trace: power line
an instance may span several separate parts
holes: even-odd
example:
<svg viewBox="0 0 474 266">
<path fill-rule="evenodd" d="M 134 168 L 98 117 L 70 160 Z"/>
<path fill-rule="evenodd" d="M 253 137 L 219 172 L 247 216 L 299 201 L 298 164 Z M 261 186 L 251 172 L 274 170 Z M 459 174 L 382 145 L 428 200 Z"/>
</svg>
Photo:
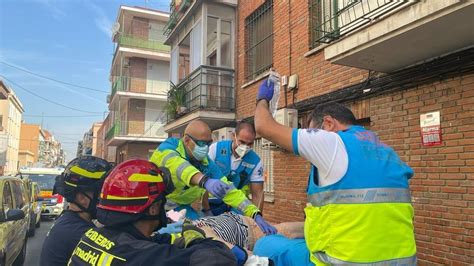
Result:
<svg viewBox="0 0 474 266">
<path fill-rule="evenodd" d="M 41 117 L 50 118 L 70 118 L 87 117 L 101 117 L 104 115 L 100 114 L 102 115 L 96 114 L 98 115 L 24 115 L 22 116 L 29 117 L 34 117 L 43 118 Z"/>
<path fill-rule="evenodd" d="M 17 87 L 35 96 L 48 102 L 62 107 L 76 111 L 93 114 L 103 114 L 103 112 L 92 112 L 74 108 L 69 106 L 58 103 L 50 100 L 31 91 L 21 86 L 10 79 L 9 79 L 3 75 L 0 75 L 2 77 L 6 80 L 13 84 Z"/>
<path fill-rule="evenodd" d="M 52 81 L 62 84 L 70 86 L 88 90 L 104 93 L 110 93 L 107 91 L 105 91 L 92 88 L 79 85 L 77 85 L 67 82 L 59 80 L 52 78 L 39 74 L 35 73 L 25 69 L 12 65 L 3 61 L 0 61 L 0 63 L 1 63 L 15 69 L 22 71 L 41 78 Z"/>
</svg>

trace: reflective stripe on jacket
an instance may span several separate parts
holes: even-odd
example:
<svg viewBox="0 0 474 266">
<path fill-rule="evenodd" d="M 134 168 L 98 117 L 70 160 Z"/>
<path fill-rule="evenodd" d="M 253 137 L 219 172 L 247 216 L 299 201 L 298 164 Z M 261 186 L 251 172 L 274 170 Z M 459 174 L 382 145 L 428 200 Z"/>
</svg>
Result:
<svg viewBox="0 0 474 266">
<path fill-rule="evenodd" d="M 200 172 L 209 177 L 215 179 L 219 179 L 228 184 L 233 188 L 228 190 L 223 199 L 225 203 L 239 210 L 247 216 L 252 216 L 260 210 L 254 205 L 250 201 L 241 190 L 236 189 L 233 185 L 222 173 L 214 162 L 207 157 L 201 162 L 192 162 L 186 153 L 185 147 L 181 139 L 173 138 L 169 138 L 158 147 L 149 160 L 160 167 L 166 167 L 170 170 L 175 187 L 175 191 L 169 194 L 167 198 L 179 204 L 190 204 L 201 197 L 205 190 L 196 186 L 190 185 L 191 177 Z"/>
</svg>

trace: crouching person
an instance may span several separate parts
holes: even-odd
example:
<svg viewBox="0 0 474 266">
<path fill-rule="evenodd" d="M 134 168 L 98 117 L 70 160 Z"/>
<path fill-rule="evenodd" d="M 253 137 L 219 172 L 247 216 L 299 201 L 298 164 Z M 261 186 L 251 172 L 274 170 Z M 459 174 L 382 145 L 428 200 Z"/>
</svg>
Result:
<svg viewBox="0 0 474 266">
<path fill-rule="evenodd" d="M 154 231 L 166 225 L 167 218 L 164 208 L 166 201 L 166 195 L 174 189 L 168 169 L 159 168 L 152 163 L 144 160 L 130 160 L 118 165 L 105 180 L 98 207 L 97 218 L 105 227 L 99 229 L 93 228 L 85 233 L 77 245 L 69 261 L 69 265 L 236 265 L 236 259 L 232 252 L 222 243 L 206 238 L 204 232 L 198 228 L 189 224 L 183 227 L 182 235 L 177 236 L 166 234 L 151 235 Z"/>
</svg>

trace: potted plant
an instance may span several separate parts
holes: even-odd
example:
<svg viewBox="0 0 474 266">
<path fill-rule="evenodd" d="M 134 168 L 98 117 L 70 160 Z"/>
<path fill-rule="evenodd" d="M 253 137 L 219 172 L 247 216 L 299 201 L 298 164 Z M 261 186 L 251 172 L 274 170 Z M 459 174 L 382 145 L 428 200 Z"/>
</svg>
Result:
<svg viewBox="0 0 474 266">
<path fill-rule="evenodd" d="M 184 88 L 177 87 L 173 82 L 170 82 L 170 89 L 168 92 L 168 100 L 167 104 L 165 108 L 169 118 L 174 119 L 177 115 L 182 113 L 186 111 L 185 102 L 185 92 Z"/>
</svg>

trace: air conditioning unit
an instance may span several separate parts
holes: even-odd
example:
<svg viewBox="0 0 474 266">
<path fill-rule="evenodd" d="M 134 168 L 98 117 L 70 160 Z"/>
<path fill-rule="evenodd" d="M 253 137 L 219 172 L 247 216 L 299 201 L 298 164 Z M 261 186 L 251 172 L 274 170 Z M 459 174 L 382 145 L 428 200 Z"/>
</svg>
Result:
<svg viewBox="0 0 474 266">
<path fill-rule="evenodd" d="M 279 123 L 285 126 L 292 128 L 297 128 L 298 126 L 298 112 L 296 109 L 284 108 L 283 109 L 279 109 L 276 113 L 275 120 Z M 279 148 L 279 146 L 268 140 L 264 138 L 262 138 L 262 147 L 269 149 L 267 148 L 274 149 Z"/>
<path fill-rule="evenodd" d="M 229 127 L 225 127 L 213 131 L 212 134 L 212 138 L 214 142 L 220 141 L 223 140 L 230 140 L 232 139 L 235 128 Z"/>
<path fill-rule="evenodd" d="M 283 109 L 279 109 L 276 113 L 275 120 L 279 123 L 288 127 L 295 128 L 299 127 L 298 126 L 298 112 L 296 109 L 284 108 Z"/>
</svg>

